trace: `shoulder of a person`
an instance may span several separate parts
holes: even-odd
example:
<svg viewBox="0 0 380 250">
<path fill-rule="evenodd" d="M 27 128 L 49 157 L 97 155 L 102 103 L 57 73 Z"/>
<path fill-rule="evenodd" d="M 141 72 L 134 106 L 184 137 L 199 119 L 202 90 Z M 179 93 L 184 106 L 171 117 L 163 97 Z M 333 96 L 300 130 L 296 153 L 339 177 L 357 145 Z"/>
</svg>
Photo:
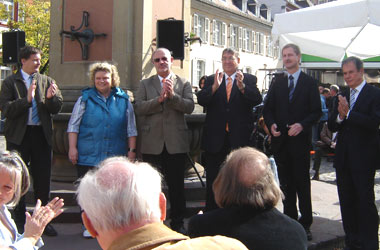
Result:
<svg viewBox="0 0 380 250">
<path fill-rule="evenodd" d="M 177 80 L 178 81 L 184 84 L 189 83 L 189 81 L 185 78 L 179 76 L 175 74 L 176 75 L 174 75 Z"/>
</svg>

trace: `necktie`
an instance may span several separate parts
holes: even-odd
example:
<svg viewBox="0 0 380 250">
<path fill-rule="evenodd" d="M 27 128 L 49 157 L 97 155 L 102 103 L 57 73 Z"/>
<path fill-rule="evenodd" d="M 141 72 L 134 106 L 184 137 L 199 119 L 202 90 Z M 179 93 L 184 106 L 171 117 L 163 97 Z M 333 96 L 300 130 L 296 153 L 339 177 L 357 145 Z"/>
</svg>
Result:
<svg viewBox="0 0 380 250">
<path fill-rule="evenodd" d="M 356 89 L 351 89 L 350 92 L 351 92 L 350 95 L 350 109 L 351 111 L 354 105 L 356 100 L 355 99 L 355 95 L 357 91 Z"/>
<path fill-rule="evenodd" d="M 38 124 L 40 120 L 38 115 L 37 104 L 35 100 L 35 96 L 32 100 L 32 120 L 34 124 Z M 34 75 L 30 75 L 29 78 L 29 83 L 30 81 L 29 87 L 30 87 L 33 81 L 33 79 Z"/>
<path fill-rule="evenodd" d="M 231 93 L 232 87 L 232 79 L 233 78 L 229 77 L 227 79 L 226 91 L 227 95 L 227 101 L 229 101 Z"/>
<path fill-rule="evenodd" d="M 294 89 L 294 78 L 291 74 L 289 77 L 289 101 L 291 101 L 293 97 L 294 91 L 295 87 Z"/>
<path fill-rule="evenodd" d="M 232 78 L 230 77 L 228 77 L 227 80 L 226 92 L 227 96 L 227 101 L 228 103 L 230 98 L 232 87 Z M 228 123 L 226 123 L 226 131 L 228 132 L 229 130 Z"/>
</svg>

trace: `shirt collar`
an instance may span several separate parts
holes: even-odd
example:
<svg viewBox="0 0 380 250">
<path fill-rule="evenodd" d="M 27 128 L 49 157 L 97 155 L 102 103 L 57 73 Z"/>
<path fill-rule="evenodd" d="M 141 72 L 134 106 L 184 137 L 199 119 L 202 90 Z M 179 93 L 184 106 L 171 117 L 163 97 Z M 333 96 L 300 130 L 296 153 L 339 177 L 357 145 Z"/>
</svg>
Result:
<svg viewBox="0 0 380 250">
<path fill-rule="evenodd" d="M 160 81 L 161 84 L 163 79 L 167 79 L 171 78 L 172 74 L 172 72 L 170 72 L 168 76 L 164 78 L 159 75 L 158 76 L 158 77 Z"/>
<path fill-rule="evenodd" d="M 364 81 L 363 79 L 362 83 L 355 88 L 357 91 L 357 93 L 360 93 L 362 89 L 366 83 L 365 79 Z"/>
<path fill-rule="evenodd" d="M 296 83 L 298 79 L 301 72 L 301 69 L 298 69 L 295 73 L 291 74 L 287 73 L 289 78 L 289 75 L 292 75 L 294 79 L 294 80 Z"/>
<path fill-rule="evenodd" d="M 27 81 L 29 80 L 30 75 L 21 69 L 21 73 L 24 80 Z"/>
<path fill-rule="evenodd" d="M 229 76 L 225 73 L 224 73 L 226 81 L 225 81 L 227 85 L 227 78 L 230 77 L 231 77 L 232 81 L 232 84 L 234 82 L 236 75 L 236 71 L 231 75 Z"/>
</svg>

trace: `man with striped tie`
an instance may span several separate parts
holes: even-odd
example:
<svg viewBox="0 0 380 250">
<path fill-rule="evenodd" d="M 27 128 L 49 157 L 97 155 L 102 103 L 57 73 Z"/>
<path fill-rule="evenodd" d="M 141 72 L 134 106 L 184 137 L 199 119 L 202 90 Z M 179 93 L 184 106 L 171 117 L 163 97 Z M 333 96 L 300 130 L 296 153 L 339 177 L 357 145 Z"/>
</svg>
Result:
<svg viewBox="0 0 380 250">
<path fill-rule="evenodd" d="M 6 141 L 7 150 L 15 150 L 19 152 L 23 160 L 28 166 L 33 179 L 33 187 L 35 199 L 40 199 L 43 205 L 48 203 L 50 192 L 51 160 L 52 156 L 52 115 L 59 112 L 63 103 L 61 94 L 54 80 L 48 76 L 39 74 L 41 56 L 41 52 L 39 49 L 29 46 L 20 49 L 19 56 L 21 64 L 21 69 L 15 74 L 6 78 L 1 86 L 0 99 L 0 108 L 6 120 L 4 130 Z M 19 204 L 14 210 L 15 220 L 19 232 L 24 232 L 25 216 L 25 201 L 22 197 Z M 58 234 L 50 224 L 44 230 L 45 235 L 54 236 Z"/>
<path fill-rule="evenodd" d="M 309 241 L 312 237 L 310 227 L 313 221 L 312 212 L 311 192 L 309 171 L 310 165 L 311 128 L 313 124 L 317 123 L 322 114 L 320 97 L 317 85 L 313 78 L 302 72 L 299 66 L 301 57 L 301 53 L 299 47 L 294 44 L 286 44 L 282 50 L 282 59 L 287 72 L 274 78 L 271 85 L 264 103 L 264 111 L 263 109 L 264 120 L 272 135 L 271 145 L 272 149 L 278 169 L 278 174 L 280 182 L 280 186 L 285 196 L 284 203 L 284 213 L 290 217 L 299 221 L 304 228 Z M 298 216 L 297 201 L 297 195 L 299 202 L 299 209 L 301 216 Z"/>
<path fill-rule="evenodd" d="M 363 78 L 364 72 L 363 63 L 359 58 L 353 57 L 349 57 L 342 62 L 342 70 L 344 79 L 350 89 L 343 91 L 335 101 L 333 111 L 328 120 L 329 129 L 333 132 L 338 132 L 334 164 L 336 171 L 337 182 L 343 226 L 346 236 L 346 249 L 379 249 L 378 236 L 379 217 L 375 203 L 374 186 L 375 171 L 379 166 L 380 155 L 379 146 L 380 104 L 380 89 L 371 85 L 367 84 Z"/>
<path fill-rule="evenodd" d="M 207 186 L 206 193 L 206 210 L 208 211 L 217 208 L 214 197 L 212 185 L 219 171 L 220 166 L 226 158 L 231 150 L 248 145 L 250 136 L 252 132 L 254 124 L 253 107 L 261 103 L 262 99 L 259 91 L 256 86 L 257 78 L 251 74 L 243 73 L 238 69 L 240 58 L 238 52 L 230 48 L 225 48 L 222 53 L 222 62 L 223 72 L 217 70 L 215 75 L 208 76 L 204 87 L 201 91 L 197 92 L 198 103 L 207 109 L 206 119 L 202 137 L 202 149 L 206 152 L 205 156 L 206 182 Z"/>
</svg>

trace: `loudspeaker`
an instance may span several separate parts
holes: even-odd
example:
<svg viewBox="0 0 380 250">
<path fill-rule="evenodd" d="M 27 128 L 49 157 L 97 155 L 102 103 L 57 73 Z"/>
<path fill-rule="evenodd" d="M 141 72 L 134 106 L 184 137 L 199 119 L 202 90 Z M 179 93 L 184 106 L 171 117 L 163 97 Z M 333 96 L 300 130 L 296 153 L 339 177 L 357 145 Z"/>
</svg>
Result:
<svg viewBox="0 0 380 250">
<path fill-rule="evenodd" d="M 18 63 L 19 59 L 19 52 L 21 48 L 25 46 L 25 32 L 23 31 L 10 31 L 12 32 L 8 32 L 2 33 L 2 40 L 3 48 L 2 46 L 3 56 L 3 63 L 6 64 L 13 64 Z"/>
<path fill-rule="evenodd" d="M 172 20 L 157 20 L 157 48 L 161 47 L 166 48 L 172 52 L 173 58 L 183 60 L 184 58 L 184 20 Z"/>
</svg>

